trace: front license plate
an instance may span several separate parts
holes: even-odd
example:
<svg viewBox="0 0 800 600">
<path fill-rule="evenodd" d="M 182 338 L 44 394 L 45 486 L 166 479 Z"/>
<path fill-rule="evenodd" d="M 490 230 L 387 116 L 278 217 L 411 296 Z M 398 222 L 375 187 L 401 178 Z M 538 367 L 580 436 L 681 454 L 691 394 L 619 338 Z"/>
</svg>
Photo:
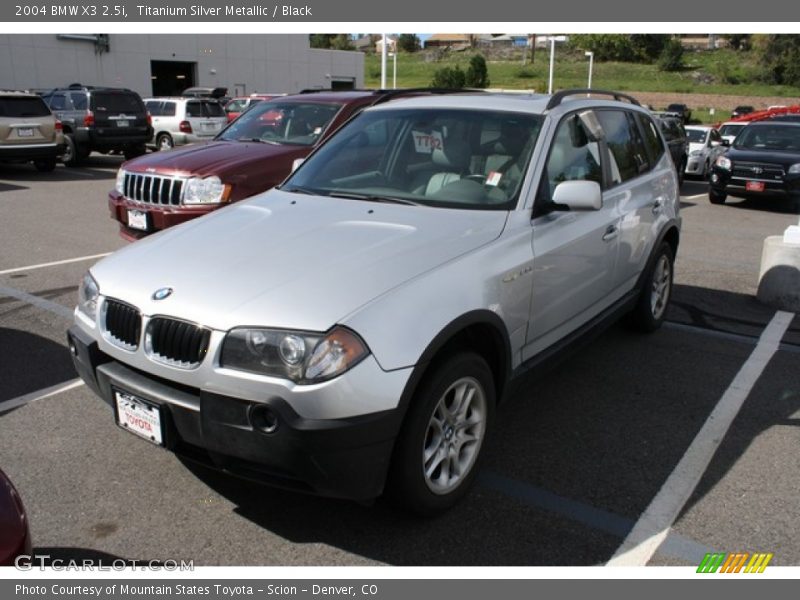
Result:
<svg viewBox="0 0 800 600">
<path fill-rule="evenodd" d="M 132 228 L 144 231 L 148 229 L 147 217 L 147 213 L 145 212 L 132 209 L 128 209 L 127 213 L 128 219 L 128 226 Z"/>
<path fill-rule="evenodd" d="M 127 120 L 118 120 L 116 121 L 117 127 L 128 127 L 130 126 L 130 122 Z"/>
<path fill-rule="evenodd" d="M 34 129 L 32 128 L 19 128 L 18 130 L 17 128 L 17 133 L 18 137 L 33 137 L 34 135 Z"/>
<path fill-rule="evenodd" d="M 746 191 L 759 192 L 763 192 L 765 188 L 765 183 L 758 181 L 746 181 Z"/>
<path fill-rule="evenodd" d="M 117 424 L 123 428 L 158 445 L 163 445 L 162 424 L 161 416 L 159 407 L 129 393 L 114 389 L 115 400 L 117 409 Z"/>
</svg>

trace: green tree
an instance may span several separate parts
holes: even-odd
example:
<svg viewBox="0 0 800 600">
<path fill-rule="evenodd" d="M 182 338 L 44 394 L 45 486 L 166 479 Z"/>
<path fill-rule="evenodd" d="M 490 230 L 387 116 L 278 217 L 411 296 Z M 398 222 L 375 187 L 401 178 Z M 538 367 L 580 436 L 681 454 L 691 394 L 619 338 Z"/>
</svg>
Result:
<svg viewBox="0 0 800 600">
<path fill-rule="evenodd" d="M 421 49 L 420 39 L 414 34 L 400 34 L 397 40 L 397 46 L 400 51 L 413 53 Z"/>
<path fill-rule="evenodd" d="M 471 57 L 469 65 L 465 75 L 465 84 L 467 87 L 478 88 L 487 88 L 490 84 L 486 62 L 483 56 L 479 54 L 477 54 Z"/>
<path fill-rule="evenodd" d="M 658 68 L 662 71 L 680 71 L 683 67 L 683 61 L 684 49 L 679 39 L 675 38 L 670 38 L 664 46 L 658 60 Z"/>
<path fill-rule="evenodd" d="M 338 50 L 353 50 L 354 48 L 352 41 L 349 35 L 345 34 L 338 34 L 331 39 L 331 43 L 330 48 Z"/>
<path fill-rule="evenodd" d="M 577 48 L 594 52 L 596 59 L 600 61 L 611 61 L 652 63 L 659 58 L 669 36 L 660 34 L 637 34 L 633 35 L 617 34 L 587 34 L 571 36 L 570 43 Z"/>
<path fill-rule="evenodd" d="M 334 34 L 310 34 L 309 39 L 311 48 L 326 49 L 331 48 L 332 40 L 335 36 Z"/>
<path fill-rule="evenodd" d="M 749 51 L 752 46 L 752 38 L 751 34 L 730 34 L 721 36 L 728 42 L 729 47 L 738 51 Z"/>
<path fill-rule="evenodd" d="M 770 83 L 790 85 L 800 85 L 800 35 L 779 35 L 771 34 L 763 36 L 763 40 L 759 40 L 759 62 L 764 68 L 764 79 Z"/>
<path fill-rule="evenodd" d="M 456 89 L 464 87 L 466 79 L 464 71 L 458 66 L 454 67 L 443 67 L 435 71 L 429 87 L 436 88 L 445 88 Z"/>
</svg>

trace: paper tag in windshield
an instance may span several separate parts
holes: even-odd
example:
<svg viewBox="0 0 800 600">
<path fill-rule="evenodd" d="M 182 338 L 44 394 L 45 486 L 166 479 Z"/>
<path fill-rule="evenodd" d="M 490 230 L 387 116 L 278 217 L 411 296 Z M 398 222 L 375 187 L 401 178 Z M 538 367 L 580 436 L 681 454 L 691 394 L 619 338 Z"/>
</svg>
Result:
<svg viewBox="0 0 800 600">
<path fill-rule="evenodd" d="M 492 171 L 486 176 L 485 185 L 492 186 L 497 186 L 502 178 L 502 174 L 498 172 Z"/>
<path fill-rule="evenodd" d="M 434 149 L 442 149 L 443 143 L 441 132 L 435 131 L 428 133 L 416 131 L 412 131 L 412 136 L 414 140 L 415 150 L 418 153 L 427 154 L 431 154 Z"/>
</svg>

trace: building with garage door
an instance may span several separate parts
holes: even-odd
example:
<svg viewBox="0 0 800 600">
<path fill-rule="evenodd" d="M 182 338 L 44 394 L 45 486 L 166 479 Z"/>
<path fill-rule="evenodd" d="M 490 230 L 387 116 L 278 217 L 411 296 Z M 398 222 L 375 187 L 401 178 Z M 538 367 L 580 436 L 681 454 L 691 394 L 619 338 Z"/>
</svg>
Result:
<svg viewBox="0 0 800 600">
<path fill-rule="evenodd" d="M 189 35 L 101 34 L 0 34 L 0 89 L 23 89 L 42 90 L 77 83 L 99 86 L 127 87 L 144 96 L 177 94 L 193 86 L 226 87 L 230 96 L 257 93 L 291 93 L 308 88 L 327 88 L 342 89 L 364 87 L 364 56 L 359 52 L 311 49 L 307 35 L 251 34 Z"/>
</svg>

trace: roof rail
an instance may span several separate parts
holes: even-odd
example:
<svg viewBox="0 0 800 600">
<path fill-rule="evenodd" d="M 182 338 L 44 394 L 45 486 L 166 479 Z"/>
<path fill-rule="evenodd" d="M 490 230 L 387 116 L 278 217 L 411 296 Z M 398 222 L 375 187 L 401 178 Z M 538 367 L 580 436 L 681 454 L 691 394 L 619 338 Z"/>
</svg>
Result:
<svg viewBox="0 0 800 600">
<path fill-rule="evenodd" d="M 552 95 L 546 107 L 547 111 L 560 105 L 564 98 L 575 95 L 602 95 L 611 96 L 618 101 L 626 100 L 632 104 L 637 106 L 641 106 L 639 102 L 632 96 L 618 92 L 605 90 L 588 89 L 570 89 L 557 92 Z"/>
<path fill-rule="evenodd" d="M 380 89 L 374 91 L 381 96 L 379 100 L 377 100 L 375 104 L 383 103 L 399 95 L 430 94 L 444 94 L 469 93 L 477 92 L 484 93 L 486 90 L 475 88 L 447 88 L 425 87 L 418 87 L 414 88 Z"/>
</svg>

